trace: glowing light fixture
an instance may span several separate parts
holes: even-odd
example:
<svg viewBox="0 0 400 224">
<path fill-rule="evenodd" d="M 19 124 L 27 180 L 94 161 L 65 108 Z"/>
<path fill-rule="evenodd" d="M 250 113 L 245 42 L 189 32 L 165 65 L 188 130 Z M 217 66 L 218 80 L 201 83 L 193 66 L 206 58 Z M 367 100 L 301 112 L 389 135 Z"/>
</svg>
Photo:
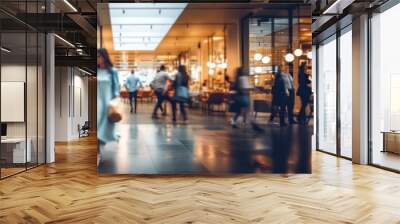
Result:
<svg viewBox="0 0 400 224">
<path fill-rule="evenodd" d="M 216 66 L 216 64 L 212 62 L 207 62 L 207 66 L 212 69 L 214 69 Z"/>
<path fill-rule="evenodd" d="M 75 45 L 65 39 L 60 36 L 56 34 L 54 34 L 54 36 L 69 46 L 73 48 L 75 48 Z"/>
<path fill-rule="evenodd" d="M 0 50 L 6 52 L 6 53 L 10 53 L 12 51 L 6 48 L 2 47 L 1 46 Z"/>
<path fill-rule="evenodd" d="M 69 6 L 74 12 L 78 12 L 78 10 L 67 0 L 63 0 L 65 4 Z"/>
<path fill-rule="evenodd" d="M 294 54 L 294 55 L 298 57 L 302 55 L 303 53 L 302 49 L 298 48 L 299 49 L 295 49 Z"/>
<path fill-rule="evenodd" d="M 310 59 L 312 59 L 312 51 L 309 51 L 307 54 L 307 58 Z"/>
<path fill-rule="evenodd" d="M 227 67 L 227 63 L 223 62 L 224 63 L 218 64 L 218 67 L 222 69 L 226 69 Z"/>
<path fill-rule="evenodd" d="M 293 54 L 289 53 L 284 56 L 285 57 L 285 61 L 288 62 L 293 62 L 295 58 Z"/>
<path fill-rule="evenodd" d="M 267 64 L 271 61 L 271 58 L 268 56 L 264 56 L 262 59 L 262 63 Z"/>
<path fill-rule="evenodd" d="M 209 69 L 208 73 L 210 74 L 208 75 L 214 75 L 214 70 L 213 69 Z"/>
<path fill-rule="evenodd" d="M 187 5 L 187 3 L 137 3 L 133 4 L 129 3 L 109 3 L 109 10 L 111 21 L 111 26 L 113 37 L 114 50 L 131 50 L 154 51 L 159 45 L 183 11 Z M 142 24 L 144 20 L 146 24 Z"/>
<path fill-rule="evenodd" d="M 89 72 L 78 67 L 78 71 L 79 70 L 84 73 L 88 75 L 92 75 L 93 74 Z"/>
<path fill-rule="evenodd" d="M 254 60 L 259 61 L 261 60 L 263 56 L 261 55 L 263 54 L 257 53 L 254 55 Z"/>
</svg>

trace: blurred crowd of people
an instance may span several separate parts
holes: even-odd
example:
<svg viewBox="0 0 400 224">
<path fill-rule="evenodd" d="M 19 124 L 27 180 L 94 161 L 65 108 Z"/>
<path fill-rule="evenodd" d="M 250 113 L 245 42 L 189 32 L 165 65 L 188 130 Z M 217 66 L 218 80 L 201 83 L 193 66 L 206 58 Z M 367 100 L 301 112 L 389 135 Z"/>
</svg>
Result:
<svg viewBox="0 0 400 224">
<path fill-rule="evenodd" d="M 288 66 L 283 66 L 279 67 L 275 75 L 272 91 L 272 96 L 270 122 L 274 121 L 275 117 L 279 112 L 280 125 L 284 126 L 297 123 L 304 124 L 308 124 L 308 116 L 306 114 L 306 109 L 309 104 L 312 97 L 311 81 L 306 71 L 306 64 L 302 63 L 299 67 L 297 92 L 295 92 L 293 77 L 289 72 Z M 117 71 L 114 69 L 106 49 L 99 49 L 97 58 L 98 66 L 97 77 L 98 83 L 97 100 L 98 108 L 97 115 L 99 144 L 102 145 L 109 141 L 117 139 L 115 132 L 115 122 L 118 122 L 120 118 L 117 111 L 111 102 L 119 96 L 120 88 Z M 154 120 L 159 118 L 159 111 L 162 115 L 166 115 L 166 102 L 170 104 L 171 108 L 173 122 L 177 122 L 177 106 L 184 123 L 189 119 L 185 107 L 190 104 L 189 89 L 190 78 L 185 65 L 178 65 L 176 76 L 171 77 L 166 71 L 166 67 L 161 65 L 150 85 L 156 97 L 156 101 L 151 116 Z M 242 67 L 237 68 L 233 81 L 226 75 L 225 80 L 229 85 L 230 92 L 228 101 L 229 111 L 234 113 L 231 119 L 231 126 L 238 129 L 238 119 L 242 117 L 244 123 L 250 123 L 253 129 L 258 132 L 265 131 L 256 122 L 253 116 L 247 116 L 252 110 L 250 94 L 254 87 L 250 82 L 248 75 Z M 137 77 L 133 69 L 124 82 L 124 87 L 129 92 L 130 108 L 130 113 L 137 113 L 137 105 L 138 91 L 142 85 L 138 76 Z M 301 101 L 301 106 L 296 120 L 294 114 L 295 96 L 298 95 Z"/>
<path fill-rule="evenodd" d="M 289 124 L 294 124 L 298 123 L 303 124 L 307 124 L 309 120 L 309 116 L 306 115 L 306 109 L 308 105 L 312 102 L 312 92 L 311 81 L 308 74 L 306 72 L 306 64 L 302 63 L 299 67 L 298 84 L 297 94 L 295 91 L 293 77 L 289 72 L 288 66 L 280 68 L 278 68 L 278 71 L 275 76 L 274 83 L 272 89 L 272 95 L 271 112 L 270 121 L 272 122 L 276 116 L 279 110 L 280 125 L 285 126 L 287 125 L 285 117 L 287 117 Z M 295 94 L 300 97 L 301 103 L 301 107 L 296 121 L 294 117 Z M 312 111 L 312 108 L 309 109 Z"/>
</svg>

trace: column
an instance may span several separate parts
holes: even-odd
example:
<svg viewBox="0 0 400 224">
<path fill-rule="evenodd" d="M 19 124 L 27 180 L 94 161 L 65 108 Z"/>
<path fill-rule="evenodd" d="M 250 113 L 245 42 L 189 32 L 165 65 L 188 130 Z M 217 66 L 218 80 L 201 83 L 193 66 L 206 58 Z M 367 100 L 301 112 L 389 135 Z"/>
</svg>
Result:
<svg viewBox="0 0 400 224">
<path fill-rule="evenodd" d="M 352 114 L 352 159 L 354 163 L 361 164 L 368 164 L 368 15 L 365 14 L 353 19 L 352 30 L 353 31 L 352 38 L 352 65 L 353 63 L 352 70 L 353 75 L 352 82 L 352 92 L 353 98 L 352 105 L 353 109 Z"/>
</svg>

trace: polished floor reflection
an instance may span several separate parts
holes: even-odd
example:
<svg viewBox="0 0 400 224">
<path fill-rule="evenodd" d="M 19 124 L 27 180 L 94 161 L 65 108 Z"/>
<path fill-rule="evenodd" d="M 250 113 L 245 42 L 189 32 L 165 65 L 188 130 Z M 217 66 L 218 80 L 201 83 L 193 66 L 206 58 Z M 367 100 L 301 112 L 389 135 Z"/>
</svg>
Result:
<svg viewBox="0 0 400 224">
<path fill-rule="evenodd" d="M 242 127 L 238 129 L 232 129 L 229 124 L 228 117 L 219 114 L 207 115 L 200 111 L 193 110 L 189 112 L 189 121 L 173 124 L 169 115 L 156 120 L 150 119 L 151 104 L 139 104 L 138 114 L 130 114 L 128 106 L 124 105 L 124 119 L 118 126 L 120 137 L 119 142 L 110 143 L 101 149 L 101 160 L 98 167 L 99 173 L 128 174 L 191 174 L 202 175 L 246 173 L 311 173 L 310 151 L 311 147 L 311 128 L 299 125 L 295 125 L 282 128 L 275 124 L 267 124 L 267 118 L 260 118 L 259 121 L 265 129 L 265 133 L 261 134 L 252 131 L 250 127 Z"/>
</svg>

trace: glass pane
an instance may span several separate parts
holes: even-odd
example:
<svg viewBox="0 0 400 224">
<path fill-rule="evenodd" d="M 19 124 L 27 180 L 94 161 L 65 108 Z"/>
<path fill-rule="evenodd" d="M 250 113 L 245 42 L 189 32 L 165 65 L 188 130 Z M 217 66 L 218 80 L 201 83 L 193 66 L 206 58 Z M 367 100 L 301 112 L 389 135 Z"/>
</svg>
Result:
<svg viewBox="0 0 400 224">
<path fill-rule="evenodd" d="M 38 149 L 38 164 L 42 164 L 45 163 L 45 56 L 46 58 L 45 49 L 45 34 L 39 34 L 38 39 L 39 37 L 38 44 L 38 76 L 37 80 L 38 84 L 38 106 L 37 104 L 38 110 L 38 141 L 37 145 Z"/>
<path fill-rule="evenodd" d="M 26 85 L 27 91 L 26 98 L 27 108 L 26 106 L 27 114 L 27 134 L 28 150 L 30 147 L 30 160 L 28 160 L 28 168 L 32 167 L 37 165 L 38 156 L 37 149 L 38 151 L 37 142 L 38 122 L 37 115 L 37 101 L 38 97 L 37 93 L 38 69 L 37 65 L 38 63 L 38 48 L 37 50 L 38 42 L 38 36 L 36 32 L 28 32 L 27 35 L 28 60 L 27 63 L 27 79 Z"/>
<path fill-rule="evenodd" d="M 400 46 L 398 43 L 398 30 L 394 29 L 400 19 L 400 3 L 392 8 L 380 14 L 373 16 L 372 21 L 372 52 L 371 56 L 372 60 L 372 72 L 371 85 L 372 89 L 371 110 L 371 119 L 372 123 L 371 127 L 372 141 L 372 163 L 398 170 L 400 170 L 400 108 L 398 96 L 400 95 L 400 69 L 397 55 L 400 50 Z"/>
<path fill-rule="evenodd" d="M 6 176 L 25 170 L 26 161 L 30 162 L 31 156 L 31 151 L 26 149 L 26 134 L 25 111 L 26 70 L 26 37 L 25 32 L 2 32 L 1 37 L 1 48 L 7 50 L 1 50 L 1 109 L 2 139 L 1 139 L 2 177 Z M 28 145 L 28 149 L 30 149 L 29 144 Z"/>
<path fill-rule="evenodd" d="M 341 131 L 341 155 L 351 158 L 352 156 L 352 34 L 351 30 L 342 35 L 340 38 L 340 67 L 341 71 L 340 76 L 340 109 Z"/>
<path fill-rule="evenodd" d="M 332 153 L 336 153 L 336 138 L 337 140 L 336 133 L 336 98 L 337 94 L 336 87 L 336 40 L 334 36 L 331 41 L 320 45 L 318 49 L 318 111 L 318 146 L 320 150 L 326 151 Z"/>
</svg>

